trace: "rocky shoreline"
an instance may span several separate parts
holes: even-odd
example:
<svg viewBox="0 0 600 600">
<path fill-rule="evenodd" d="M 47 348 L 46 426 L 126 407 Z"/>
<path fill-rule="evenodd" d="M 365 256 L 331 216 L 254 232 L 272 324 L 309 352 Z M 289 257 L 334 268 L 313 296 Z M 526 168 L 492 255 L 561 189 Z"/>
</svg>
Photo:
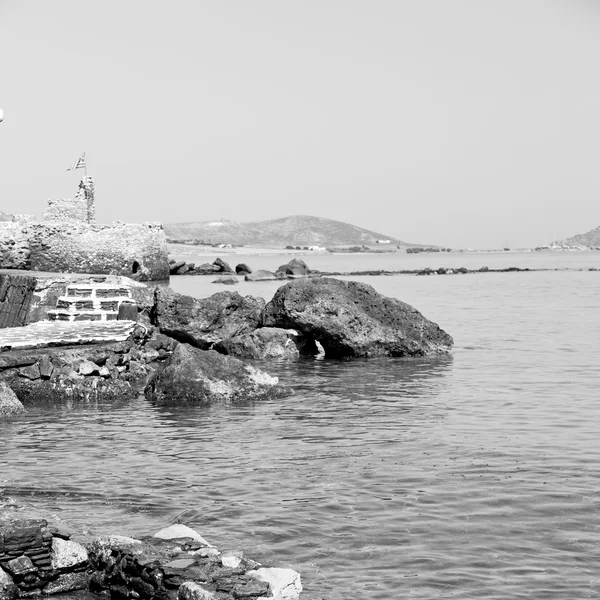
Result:
<svg viewBox="0 0 600 600">
<path fill-rule="evenodd" d="M 12 418 L 41 403 L 133 397 L 143 393 L 148 401 L 158 405 L 252 402 L 292 393 L 275 378 L 244 360 L 249 359 L 287 359 L 321 355 L 336 358 L 371 357 L 414 357 L 450 353 L 453 338 L 409 304 L 382 295 L 366 284 L 320 276 L 314 278 L 304 263 L 296 259 L 278 269 L 275 277 L 289 279 L 269 301 L 224 290 L 202 300 L 179 294 L 164 286 L 149 287 L 126 279 L 94 276 L 67 282 L 53 279 L 40 283 L 19 275 L 0 275 L 4 294 L 0 311 L 6 328 L 0 328 L 0 418 Z M 194 531 L 185 529 L 140 540 L 111 536 L 81 545 L 43 520 L 12 520 L 0 515 L 0 600 L 88 591 L 117 599 L 224 600 L 243 598 L 296 599 L 302 589 L 298 573 L 289 569 L 264 568 L 237 552 L 222 554 Z"/>
<path fill-rule="evenodd" d="M 266 567 L 246 557 L 242 551 L 221 552 L 194 530 L 178 522 L 140 540 L 116 534 L 78 541 L 70 533 L 52 525 L 45 519 L 24 519 L 4 514 L 0 525 L 0 600 L 49 596 L 81 598 L 88 591 L 95 595 L 116 600 L 232 600 L 236 599 L 273 600 L 295 600 L 302 590 L 300 575 L 293 569 Z"/>
</svg>

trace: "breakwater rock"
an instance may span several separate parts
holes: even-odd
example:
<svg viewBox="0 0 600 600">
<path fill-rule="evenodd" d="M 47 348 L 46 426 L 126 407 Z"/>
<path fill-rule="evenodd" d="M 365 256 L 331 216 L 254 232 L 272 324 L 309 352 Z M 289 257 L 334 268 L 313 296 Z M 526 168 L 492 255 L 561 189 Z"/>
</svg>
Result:
<svg viewBox="0 0 600 600">
<path fill-rule="evenodd" d="M 263 325 L 295 329 L 308 338 L 313 338 L 321 344 L 327 357 L 392 356 L 421 356 L 449 351 L 453 344 L 453 339 L 436 324 L 428 320 L 415 308 L 397 299 L 383 296 L 371 286 L 361 283 L 344 281 L 331 278 L 298 279 L 281 287 L 267 305 L 263 317 Z"/>
<path fill-rule="evenodd" d="M 302 590 L 300 575 L 292 569 L 265 567 L 246 557 L 242 551 L 221 552 L 194 530 L 182 524 L 175 524 L 147 537 L 139 539 L 116 535 L 103 536 L 89 540 L 75 541 L 70 534 L 50 525 L 46 519 L 0 520 L 0 600 L 14 600 L 18 598 L 60 594 L 60 598 L 79 597 L 78 592 L 83 590 L 121 600 L 209 600 L 262 599 L 294 600 L 298 598 Z"/>
</svg>

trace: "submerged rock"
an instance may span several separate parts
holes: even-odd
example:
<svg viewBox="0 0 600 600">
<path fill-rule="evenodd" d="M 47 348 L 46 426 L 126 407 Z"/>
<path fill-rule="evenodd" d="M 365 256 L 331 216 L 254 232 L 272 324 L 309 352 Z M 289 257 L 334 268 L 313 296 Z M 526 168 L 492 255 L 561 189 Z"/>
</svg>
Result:
<svg viewBox="0 0 600 600">
<path fill-rule="evenodd" d="M 22 414 L 26 412 L 26 410 L 10 386 L 0 379 L 0 418 Z"/>
<path fill-rule="evenodd" d="M 242 296 L 236 292 L 223 291 L 204 299 L 197 299 L 177 293 L 165 288 L 157 288 L 152 316 L 153 323 L 158 326 L 162 333 L 202 349 L 210 349 L 215 344 L 235 336 L 255 330 L 260 324 L 265 303 L 263 299 L 250 296 Z"/>
<path fill-rule="evenodd" d="M 397 299 L 381 295 L 373 287 L 366 284 L 329 278 L 295 280 L 281 287 L 267 305 L 264 312 L 263 323 L 266 326 L 296 329 L 308 337 L 320 342 L 328 357 L 417 356 L 448 352 L 453 344 L 452 338 L 435 323 L 428 320 L 415 308 Z"/>
<path fill-rule="evenodd" d="M 276 280 L 280 278 L 276 274 L 272 272 L 267 270 L 260 269 L 244 276 L 245 281 L 259 281 Z"/>
<path fill-rule="evenodd" d="M 286 391 L 278 385 L 278 379 L 233 357 L 223 355 L 213 350 L 200 350 L 187 344 L 179 344 L 162 370 L 158 371 L 151 376 L 144 392 L 147 398 L 161 405 L 188 403 L 200 404 L 213 402 L 222 403 L 241 402 L 280 395 Z"/>
</svg>

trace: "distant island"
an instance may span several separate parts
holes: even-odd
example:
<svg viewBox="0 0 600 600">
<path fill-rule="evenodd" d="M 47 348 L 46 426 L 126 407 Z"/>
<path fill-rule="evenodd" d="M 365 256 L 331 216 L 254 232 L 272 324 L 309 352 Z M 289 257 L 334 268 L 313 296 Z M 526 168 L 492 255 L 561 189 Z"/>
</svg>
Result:
<svg viewBox="0 0 600 600">
<path fill-rule="evenodd" d="M 408 247 L 423 246 L 423 244 L 409 243 L 393 237 L 339 221 L 326 218 L 301 215 L 297 215 L 282 218 L 251 222 L 245 222 L 225 220 L 215 221 L 173 223 L 163 225 L 169 243 L 204 244 L 229 244 L 239 246 L 274 247 L 309 247 L 362 246 L 376 245 L 382 248 L 399 246 Z"/>
<path fill-rule="evenodd" d="M 586 233 L 575 235 L 559 242 L 559 244 L 569 246 L 600 247 L 600 225 L 594 229 L 591 230 Z"/>
</svg>

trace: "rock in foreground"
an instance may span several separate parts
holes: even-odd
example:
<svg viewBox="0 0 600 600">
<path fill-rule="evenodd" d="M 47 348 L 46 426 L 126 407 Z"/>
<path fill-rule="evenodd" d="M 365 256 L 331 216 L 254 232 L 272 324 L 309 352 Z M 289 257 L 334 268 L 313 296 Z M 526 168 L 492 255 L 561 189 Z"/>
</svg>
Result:
<svg viewBox="0 0 600 600">
<path fill-rule="evenodd" d="M 327 357 L 421 356 L 448 352 L 453 344 L 452 338 L 435 323 L 428 320 L 415 308 L 397 299 L 381 295 L 373 287 L 366 284 L 329 278 L 295 280 L 281 287 L 265 308 L 263 322 L 265 326 L 295 329 L 321 343 Z"/>
<path fill-rule="evenodd" d="M 284 394 L 286 390 L 278 385 L 278 379 L 267 374 L 230 356 L 225 356 L 213 350 L 203 351 L 186 344 L 179 344 L 163 369 L 152 375 L 144 392 L 147 398 L 161 405 L 186 403 L 205 404 L 213 402 L 226 403 L 250 401 Z"/>
<path fill-rule="evenodd" d="M 314 342 L 309 348 L 305 348 L 305 338 L 295 330 L 270 327 L 265 327 L 242 335 L 231 338 L 216 346 L 215 349 L 226 354 L 245 359 L 296 359 L 302 354 L 319 354 Z"/>
<path fill-rule="evenodd" d="M 18 399 L 14 392 L 4 381 L 0 380 L 0 418 L 21 414 L 26 412 L 26 410 Z"/>
</svg>

